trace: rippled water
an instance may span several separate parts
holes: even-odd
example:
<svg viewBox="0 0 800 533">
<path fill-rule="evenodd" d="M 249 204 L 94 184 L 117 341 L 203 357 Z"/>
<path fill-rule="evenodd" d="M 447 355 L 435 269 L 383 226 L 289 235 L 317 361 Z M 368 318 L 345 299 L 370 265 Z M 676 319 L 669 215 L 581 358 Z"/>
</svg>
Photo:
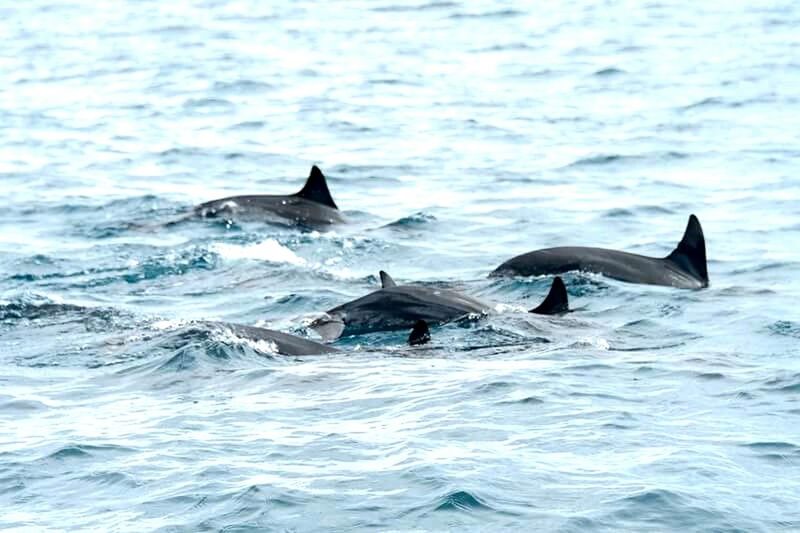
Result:
<svg viewBox="0 0 800 533">
<path fill-rule="evenodd" d="M 531 6 L 508 2 L 191 2 L 80 2 L 33 0 L 0 6 L 0 171 L 3 203 L 0 228 L 0 528 L 19 530 L 187 531 L 314 530 L 772 531 L 800 529 L 800 439 L 799 282 L 800 12 L 795 2 L 545 2 Z M 402 332 L 342 339 L 336 345 L 347 354 L 302 358 L 272 357 L 261 345 L 190 325 L 193 320 L 219 319 L 305 334 L 309 316 L 375 289 L 380 268 L 402 281 L 442 283 L 493 303 L 499 312 L 484 321 L 434 328 L 432 345 L 410 349 Z M 561 319 L 524 314 L 545 295 L 550 279 L 486 279 L 489 271 L 513 255 L 548 245 L 586 244 L 663 256 L 677 244 L 689 213 L 697 213 L 707 236 L 711 288 L 697 292 L 629 285 L 590 275 L 566 275 L 574 312 Z M 252 222 L 175 221 L 198 202 L 232 194 L 294 192 L 314 162 L 320 165 L 349 224 L 318 232 Z"/>
</svg>

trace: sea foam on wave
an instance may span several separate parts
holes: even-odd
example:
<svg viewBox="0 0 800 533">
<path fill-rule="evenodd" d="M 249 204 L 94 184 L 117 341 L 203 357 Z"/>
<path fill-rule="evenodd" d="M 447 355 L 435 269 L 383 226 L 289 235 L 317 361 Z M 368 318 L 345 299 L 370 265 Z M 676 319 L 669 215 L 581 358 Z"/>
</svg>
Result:
<svg viewBox="0 0 800 533">
<path fill-rule="evenodd" d="M 282 245 L 274 239 L 268 239 L 259 243 L 255 243 L 246 245 L 237 245 L 225 243 L 216 243 L 211 246 L 212 250 L 223 258 L 236 260 L 243 259 L 253 259 L 266 261 L 274 263 L 286 263 L 296 265 L 306 265 L 306 260 L 296 254 L 288 248 Z"/>
</svg>

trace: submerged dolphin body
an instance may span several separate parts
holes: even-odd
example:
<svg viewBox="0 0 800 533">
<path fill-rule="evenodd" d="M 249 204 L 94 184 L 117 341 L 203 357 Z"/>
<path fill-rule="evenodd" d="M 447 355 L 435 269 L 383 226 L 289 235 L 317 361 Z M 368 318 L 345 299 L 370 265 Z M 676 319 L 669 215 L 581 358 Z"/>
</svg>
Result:
<svg viewBox="0 0 800 533">
<path fill-rule="evenodd" d="M 290 195 L 254 195 L 232 196 L 206 202 L 195 207 L 195 213 L 203 217 L 212 217 L 241 214 L 245 216 L 274 217 L 296 224 L 316 226 L 345 222 L 331 195 L 324 175 L 317 166 L 312 166 L 309 176 L 303 188 L 297 193 Z"/>
<path fill-rule="evenodd" d="M 237 337 L 253 341 L 264 341 L 268 343 L 271 351 L 278 355 L 291 356 L 304 356 L 343 353 L 340 349 L 308 339 L 278 331 L 258 327 L 222 322 L 205 322 L 205 326 L 211 329 L 229 331 Z M 408 339 L 408 343 L 413 346 L 423 344 L 431 338 L 425 321 L 420 321 L 415 326 Z"/>
<path fill-rule="evenodd" d="M 206 322 L 208 328 L 228 330 L 238 337 L 254 341 L 264 341 L 270 344 L 272 349 L 279 355 L 295 356 L 312 355 L 318 355 L 341 352 L 339 350 L 331 346 L 293 335 L 264 328 L 221 322 Z"/>
<path fill-rule="evenodd" d="M 380 271 L 382 288 L 367 295 L 329 310 L 324 317 L 316 320 L 310 325 L 324 340 L 333 340 L 345 334 L 357 334 L 370 332 L 403 329 L 415 327 L 415 332 L 409 340 L 421 341 L 426 334 L 418 321 L 424 321 L 433 325 L 438 325 L 471 314 L 484 314 L 490 312 L 491 306 L 473 298 L 451 290 L 414 285 L 397 285 L 386 272 Z M 567 297 L 566 290 L 560 278 L 556 278 L 548 296 L 542 304 L 530 312 L 541 314 L 557 314 L 567 311 Z"/>
<path fill-rule="evenodd" d="M 582 247 L 563 247 L 538 250 L 514 257 L 501 265 L 491 273 L 489 277 L 508 276 L 533 276 L 559 274 L 570 271 L 596 272 L 626 282 L 696 289 L 707 287 L 709 283 L 707 268 L 705 240 L 699 221 L 695 215 L 691 215 L 682 239 L 674 251 L 664 258 L 655 258 L 619 251 L 598 248 Z"/>
</svg>

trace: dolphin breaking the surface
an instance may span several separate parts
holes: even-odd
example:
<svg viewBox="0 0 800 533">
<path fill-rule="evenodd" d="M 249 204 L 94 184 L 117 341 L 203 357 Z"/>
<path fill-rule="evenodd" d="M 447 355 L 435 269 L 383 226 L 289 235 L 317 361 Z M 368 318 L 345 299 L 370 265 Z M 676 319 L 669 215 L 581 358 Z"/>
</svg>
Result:
<svg viewBox="0 0 800 533">
<path fill-rule="evenodd" d="M 505 262 L 491 273 L 489 277 L 506 276 L 533 276 L 559 274 L 571 271 L 595 272 L 626 282 L 696 289 L 707 287 L 709 283 L 707 267 L 705 240 L 699 221 L 695 215 L 691 215 L 682 239 L 674 251 L 664 258 L 655 258 L 619 251 L 587 247 L 561 247 L 538 250 L 517 256 Z"/>
<path fill-rule="evenodd" d="M 337 348 L 308 339 L 282 332 L 264 328 L 224 322 L 205 322 L 206 326 L 213 329 L 223 329 L 231 332 L 238 337 L 254 341 L 264 341 L 269 344 L 276 354 L 291 356 L 318 355 L 341 352 Z"/>
<path fill-rule="evenodd" d="M 424 321 L 433 325 L 441 324 L 472 314 L 482 315 L 491 312 L 491 306 L 474 298 L 451 290 L 414 285 L 397 285 L 388 273 L 380 271 L 382 287 L 378 290 L 352 301 L 328 310 L 325 316 L 314 321 L 310 326 L 326 341 L 333 340 L 344 334 L 348 335 L 410 328 L 418 326 L 413 338 L 418 341 L 425 337 L 419 321 Z M 559 314 L 568 310 L 567 295 L 566 289 L 561 278 L 556 278 L 546 299 L 537 307 L 529 312 L 540 314 Z"/>
<path fill-rule="evenodd" d="M 272 218 L 302 225 L 317 226 L 345 222 L 339 211 L 330 193 L 325 177 L 319 168 L 314 165 L 304 186 L 298 193 L 290 195 L 247 195 L 227 197 L 203 203 L 195 207 L 195 214 L 204 217 L 211 217 L 238 215 L 253 217 Z"/>
<path fill-rule="evenodd" d="M 224 330 L 229 331 L 237 337 L 253 341 L 260 341 L 268 343 L 270 351 L 278 355 L 289 356 L 305 356 L 344 353 L 340 350 L 332 346 L 294 335 L 270 329 L 225 322 L 203 322 L 204 326 L 212 330 Z M 430 335 L 427 324 L 420 320 L 415 325 L 408 338 L 408 344 L 412 346 L 424 344 L 430 340 Z"/>
</svg>

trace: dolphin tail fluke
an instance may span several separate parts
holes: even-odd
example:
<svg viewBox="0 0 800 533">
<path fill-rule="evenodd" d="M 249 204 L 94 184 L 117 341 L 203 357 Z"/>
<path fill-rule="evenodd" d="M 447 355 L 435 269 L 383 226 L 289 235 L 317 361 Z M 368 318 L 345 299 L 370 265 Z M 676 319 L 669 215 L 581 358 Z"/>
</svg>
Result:
<svg viewBox="0 0 800 533">
<path fill-rule="evenodd" d="M 528 311 L 532 313 L 550 315 L 565 313 L 569 311 L 568 297 L 565 285 L 561 277 L 555 276 L 549 292 L 544 301 L 537 307 Z"/>
<path fill-rule="evenodd" d="M 707 265 L 705 241 L 701 226 L 696 216 L 693 213 L 689 218 L 685 232 L 682 239 L 676 248 L 666 259 L 671 261 L 685 271 L 702 282 L 703 287 L 708 286 L 709 281 L 707 269 Z"/>
<path fill-rule="evenodd" d="M 428 343 L 431 339 L 429 328 L 427 322 L 423 320 L 418 320 L 411 332 L 408 341 L 408 345 L 415 346 L 422 345 Z"/>
<path fill-rule="evenodd" d="M 313 165 L 308 178 L 304 186 L 295 196 L 297 196 L 338 210 L 338 208 L 333 199 L 327 185 L 326 179 L 321 170 L 315 165 Z"/>
</svg>

